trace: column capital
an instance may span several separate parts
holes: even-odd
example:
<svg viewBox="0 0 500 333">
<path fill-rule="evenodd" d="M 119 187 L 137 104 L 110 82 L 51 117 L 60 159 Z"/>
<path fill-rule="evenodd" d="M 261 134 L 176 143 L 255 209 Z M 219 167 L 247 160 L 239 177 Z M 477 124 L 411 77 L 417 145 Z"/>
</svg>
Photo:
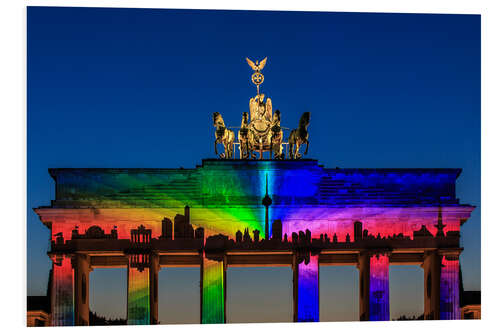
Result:
<svg viewBox="0 0 500 333">
<path fill-rule="evenodd" d="M 389 256 L 389 258 L 392 254 L 392 249 L 386 248 L 381 248 L 377 249 L 366 249 L 359 252 L 358 257 L 358 262 L 360 257 L 364 255 L 368 255 L 369 257 L 378 256 Z"/>
<path fill-rule="evenodd" d="M 156 252 L 152 252 L 150 255 L 150 268 L 154 270 L 159 271 L 161 270 L 160 261 L 160 255 Z"/>
<path fill-rule="evenodd" d="M 53 263 L 57 265 L 61 265 L 62 260 L 65 259 L 73 259 L 74 255 L 75 254 L 69 253 L 49 253 L 48 256 L 52 261 Z"/>
<path fill-rule="evenodd" d="M 72 267 L 75 268 L 76 268 L 78 264 L 82 265 L 83 264 L 89 271 L 93 271 L 92 270 L 90 262 L 90 255 L 89 255 L 85 253 L 74 253 L 71 257 L 72 263 Z"/>
<path fill-rule="evenodd" d="M 447 260 L 459 260 L 459 257 L 461 253 L 463 250 L 462 248 L 458 249 L 440 249 L 439 248 L 438 253 L 440 256 L 444 256 L 446 259 Z"/>
</svg>

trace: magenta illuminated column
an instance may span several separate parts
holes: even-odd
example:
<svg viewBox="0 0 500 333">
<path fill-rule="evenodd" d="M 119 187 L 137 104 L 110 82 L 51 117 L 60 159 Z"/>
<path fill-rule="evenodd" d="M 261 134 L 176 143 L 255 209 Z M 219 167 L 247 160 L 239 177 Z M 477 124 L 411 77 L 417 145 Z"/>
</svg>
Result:
<svg viewBox="0 0 500 333">
<path fill-rule="evenodd" d="M 460 319 L 459 294 L 459 255 L 456 253 L 443 253 L 441 261 L 440 288 L 440 303 L 439 301 L 440 317 L 441 320 L 453 320 Z"/>
<path fill-rule="evenodd" d="M 370 321 L 386 321 L 390 320 L 389 299 L 389 256 L 386 254 L 374 254 L 370 259 L 370 309 Z"/>
<path fill-rule="evenodd" d="M 53 273 L 51 293 L 52 319 L 52 326 L 72 326 L 75 324 L 74 315 L 74 275 L 70 256 L 60 255 L 52 256 L 53 264 Z"/>
<path fill-rule="evenodd" d="M 360 307 L 360 320 L 381 321 L 385 321 L 390 320 L 389 295 L 389 255 L 386 253 L 373 254 L 366 252 L 360 254 L 359 262 L 358 266 L 360 275 L 359 284 L 360 282 L 360 299 L 359 303 Z"/>
<path fill-rule="evenodd" d="M 150 285 L 149 262 L 149 255 L 143 254 L 135 254 L 129 255 L 128 274 L 127 314 L 127 325 L 146 325 L 150 324 Z"/>
<path fill-rule="evenodd" d="M 319 255 L 311 255 L 299 261 L 299 260 L 296 254 L 294 257 L 294 276 L 293 280 L 294 286 L 294 321 L 299 322 L 319 322 Z"/>
</svg>

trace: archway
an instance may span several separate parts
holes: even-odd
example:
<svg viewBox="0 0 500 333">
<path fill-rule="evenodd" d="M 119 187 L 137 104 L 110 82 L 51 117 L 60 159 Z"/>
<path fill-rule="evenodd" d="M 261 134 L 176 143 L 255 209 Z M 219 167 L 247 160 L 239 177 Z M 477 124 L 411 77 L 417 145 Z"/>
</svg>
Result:
<svg viewBox="0 0 500 333">
<path fill-rule="evenodd" d="M 229 267 L 227 271 L 227 287 L 226 314 L 228 323 L 246 323 L 293 322 L 293 273 L 291 267 Z"/>
<path fill-rule="evenodd" d="M 127 268 L 96 268 L 89 274 L 89 310 L 99 317 L 96 321 L 100 322 L 104 319 L 111 320 L 119 319 L 126 320 L 127 314 Z M 95 321 L 91 319 L 90 322 Z"/>
<path fill-rule="evenodd" d="M 389 282 L 390 292 L 389 296 L 390 302 L 390 315 L 391 320 L 406 319 L 418 319 L 424 312 L 424 276 L 423 269 L 416 265 L 391 265 L 389 268 Z"/>
<path fill-rule="evenodd" d="M 354 266 L 320 266 L 320 321 L 324 322 L 341 321 L 359 321 L 359 276 L 358 269 Z"/>
<path fill-rule="evenodd" d="M 160 270 L 158 276 L 158 319 L 160 324 L 200 324 L 200 267 L 167 267 Z"/>
</svg>

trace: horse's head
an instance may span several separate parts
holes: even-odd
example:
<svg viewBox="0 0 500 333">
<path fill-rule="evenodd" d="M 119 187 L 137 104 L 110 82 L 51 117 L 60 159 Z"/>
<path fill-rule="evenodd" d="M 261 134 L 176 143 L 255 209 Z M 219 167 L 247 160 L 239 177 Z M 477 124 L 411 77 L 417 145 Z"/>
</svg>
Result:
<svg viewBox="0 0 500 333">
<path fill-rule="evenodd" d="M 305 128 L 309 125 L 310 121 L 310 112 L 304 112 L 301 117 L 299 123 L 299 127 L 303 127 Z"/>
<path fill-rule="evenodd" d="M 243 112 L 242 119 L 242 124 L 241 124 L 243 128 L 243 125 L 247 125 L 248 123 L 248 112 Z"/>
<path fill-rule="evenodd" d="M 225 127 L 223 119 L 220 113 L 218 112 L 214 112 L 213 115 L 213 123 L 214 127 Z"/>
<path fill-rule="evenodd" d="M 213 115 L 213 122 L 214 126 L 217 126 L 217 121 L 220 116 L 220 113 L 218 112 L 214 112 Z"/>
</svg>

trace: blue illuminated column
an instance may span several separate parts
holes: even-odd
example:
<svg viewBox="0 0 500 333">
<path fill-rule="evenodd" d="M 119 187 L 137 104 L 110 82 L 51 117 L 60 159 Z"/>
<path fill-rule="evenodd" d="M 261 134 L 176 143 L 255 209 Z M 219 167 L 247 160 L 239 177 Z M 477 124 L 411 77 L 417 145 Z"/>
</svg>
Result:
<svg viewBox="0 0 500 333">
<path fill-rule="evenodd" d="M 294 286 L 294 322 L 319 322 L 319 255 L 310 255 L 308 258 L 301 260 L 300 264 L 297 254 L 296 256 L 295 254 L 293 266 L 294 276 L 293 280 Z"/>
<path fill-rule="evenodd" d="M 440 298 L 439 307 L 441 320 L 453 320 L 460 319 L 459 294 L 459 253 L 457 252 L 452 252 L 442 253 L 441 263 L 440 286 Z"/>
<path fill-rule="evenodd" d="M 359 304 L 360 308 L 360 320 L 365 321 L 386 321 L 390 320 L 389 293 L 389 253 L 374 253 L 364 252 L 360 254 L 358 265 L 360 290 L 359 294 L 360 298 Z"/>
</svg>

